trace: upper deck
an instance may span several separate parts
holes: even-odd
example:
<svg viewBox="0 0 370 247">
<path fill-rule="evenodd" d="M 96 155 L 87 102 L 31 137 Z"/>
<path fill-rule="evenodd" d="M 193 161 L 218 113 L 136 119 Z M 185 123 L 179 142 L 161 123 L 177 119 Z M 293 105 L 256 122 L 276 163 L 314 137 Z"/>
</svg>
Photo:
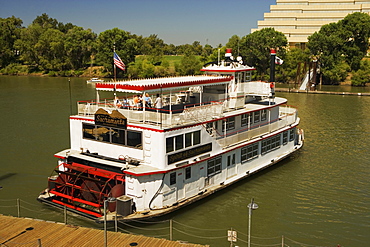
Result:
<svg viewBox="0 0 370 247">
<path fill-rule="evenodd" d="M 255 112 L 266 110 L 268 117 L 265 121 L 238 129 L 224 132 L 218 131 L 214 131 L 214 136 L 222 147 L 226 147 L 244 140 L 248 139 L 283 128 L 297 122 L 298 118 L 297 109 L 286 106 L 287 100 L 279 97 L 272 98 L 268 97 L 270 88 L 268 83 L 260 82 L 247 82 L 245 83 L 240 83 L 240 88 L 243 88 L 243 92 L 235 93 L 234 96 L 226 95 L 224 91 L 220 92 L 216 90 L 217 85 L 207 89 L 203 88 L 201 92 L 194 90 L 194 88 L 183 91 L 168 91 L 160 96 L 164 99 L 164 106 L 160 109 L 149 107 L 139 107 L 131 103 L 132 99 L 129 99 L 126 105 L 116 103 L 114 99 L 107 99 L 96 101 L 82 101 L 78 102 L 78 115 L 93 119 L 97 110 L 101 108 L 109 112 L 116 110 L 126 117 L 128 126 L 155 130 L 160 131 L 165 131 L 197 125 L 204 125 L 211 124 L 220 120 L 225 122 L 229 118 L 247 114 L 251 115 Z M 190 95 L 195 98 L 199 102 L 190 102 Z M 213 98 L 213 101 L 204 101 L 205 98 Z M 272 110 L 276 113 L 271 114 Z"/>
</svg>

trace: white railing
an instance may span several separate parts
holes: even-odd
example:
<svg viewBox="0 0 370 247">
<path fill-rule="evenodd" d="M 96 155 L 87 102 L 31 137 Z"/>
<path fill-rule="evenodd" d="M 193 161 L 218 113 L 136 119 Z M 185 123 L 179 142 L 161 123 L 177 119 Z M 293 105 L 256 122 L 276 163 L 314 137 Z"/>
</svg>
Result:
<svg viewBox="0 0 370 247">
<path fill-rule="evenodd" d="M 151 125 L 155 125 L 165 127 L 171 127 L 181 125 L 206 121 L 221 116 L 223 112 L 223 102 L 210 102 L 209 104 L 197 105 L 178 110 L 166 110 L 162 109 L 158 111 L 152 108 L 148 109 L 140 108 L 129 106 L 122 109 L 115 106 L 112 101 L 105 101 L 98 104 L 95 102 L 78 102 L 78 115 L 83 116 L 93 116 L 99 107 L 111 112 L 116 109 L 127 118 L 129 123 L 143 123 Z"/>
<path fill-rule="evenodd" d="M 78 115 L 87 116 L 93 116 L 99 107 L 108 111 L 117 110 L 127 118 L 129 123 L 143 123 L 160 127 L 165 128 L 209 121 L 213 119 L 221 117 L 223 113 L 224 107 L 222 102 L 212 102 L 211 104 L 188 107 L 183 110 L 178 111 L 160 110 L 163 112 L 158 112 L 153 109 L 148 110 L 144 109 L 138 109 L 130 107 L 123 109 L 115 107 L 112 101 L 105 101 L 98 104 L 94 102 L 78 102 Z M 214 136 L 220 145 L 224 147 L 236 143 L 263 135 L 285 127 L 296 122 L 298 115 L 297 109 L 286 106 L 279 106 L 279 119 L 271 119 L 269 123 L 263 123 L 259 125 L 233 132 L 230 132 L 225 135 L 213 131 Z"/>
</svg>

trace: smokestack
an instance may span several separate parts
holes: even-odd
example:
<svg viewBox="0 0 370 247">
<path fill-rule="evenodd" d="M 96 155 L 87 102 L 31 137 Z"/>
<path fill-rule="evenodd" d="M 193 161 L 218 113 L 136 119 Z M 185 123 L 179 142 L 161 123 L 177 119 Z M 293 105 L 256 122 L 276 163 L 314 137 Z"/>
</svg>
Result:
<svg viewBox="0 0 370 247">
<path fill-rule="evenodd" d="M 275 96 L 275 89 L 274 91 L 275 83 L 275 68 L 276 50 L 272 48 L 271 47 L 270 54 L 271 59 L 270 62 L 270 85 L 271 93 L 270 98 L 274 98 Z"/>
<path fill-rule="evenodd" d="M 272 48 L 270 51 L 270 56 L 271 54 L 270 59 L 271 57 L 270 62 L 270 82 L 275 82 L 275 65 L 276 53 L 275 49 Z"/>
</svg>

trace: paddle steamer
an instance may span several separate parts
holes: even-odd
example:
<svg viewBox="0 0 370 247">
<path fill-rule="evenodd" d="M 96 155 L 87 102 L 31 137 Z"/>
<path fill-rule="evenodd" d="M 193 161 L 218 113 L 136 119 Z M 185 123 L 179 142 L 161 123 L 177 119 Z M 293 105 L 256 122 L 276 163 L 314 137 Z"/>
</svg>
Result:
<svg viewBox="0 0 370 247">
<path fill-rule="evenodd" d="M 58 164 L 53 175 L 48 178 L 48 188 L 39 195 L 38 200 L 45 203 L 66 208 L 74 212 L 98 221 L 105 215 L 111 220 L 115 218 L 126 221 L 161 216 L 205 197 L 278 162 L 287 157 L 303 146 L 303 131 L 297 127 L 300 121 L 296 109 L 287 105 L 287 99 L 274 96 L 274 82 L 251 81 L 251 74 L 254 68 L 244 64 L 240 58 L 234 60 L 229 48 L 224 60 L 206 65 L 202 69 L 205 75 L 199 76 L 163 78 L 127 81 L 96 83 L 97 96 L 95 100 L 78 102 L 78 114 L 70 116 L 70 148 L 55 154 Z M 101 90 L 110 91 L 116 96 L 110 100 L 99 100 L 99 94 Z M 142 105 L 132 96 L 143 95 Z M 148 93 L 152 104 L 144 104 Z M 157 98 L 163 105 L 153 105 Z"/>
</svg>

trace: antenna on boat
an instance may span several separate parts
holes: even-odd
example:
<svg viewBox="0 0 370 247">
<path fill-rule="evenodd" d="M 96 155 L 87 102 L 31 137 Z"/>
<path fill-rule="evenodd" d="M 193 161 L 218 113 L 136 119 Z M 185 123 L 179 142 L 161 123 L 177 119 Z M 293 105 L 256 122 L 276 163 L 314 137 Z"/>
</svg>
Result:
<svg viewBox="0 0 370 247">
<path fill-rule="evenodd" d="M 72 116 L 72 105 L 71 90 L 71 82 L 70 78 L 68 78 L 69 92 L 70 106 L 70 113 Z"/>
</svg>

